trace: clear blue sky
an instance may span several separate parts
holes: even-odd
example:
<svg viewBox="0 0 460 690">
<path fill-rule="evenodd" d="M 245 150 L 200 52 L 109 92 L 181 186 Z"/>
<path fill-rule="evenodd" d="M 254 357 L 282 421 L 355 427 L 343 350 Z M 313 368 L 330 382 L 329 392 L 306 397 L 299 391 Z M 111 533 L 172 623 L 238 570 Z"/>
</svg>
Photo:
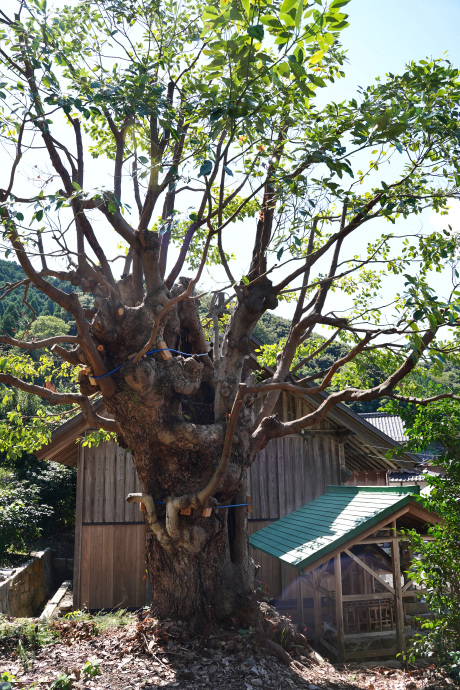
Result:
<svg viewBox="0 0 460 690">
<path fill-rule="evenodd" d="M 419 60 L 428 57 L 441 57 L 446 50 L 450 59 L 456 67 L 460 69 L 460 0 L 368 0 L 352 0 L 344 9 L 349 15 L 350 26 L 342 32 L 341 39 L 348 52 L 349 63 L 345 67 L 347 77 L 338 84 L 334 95 L 336 99 L 351 98 L 358 85 L 366 86 L 377 76 L 383 77 L 386 72 L 401 73 L 406 63 L 412 60 Z M 332 90 L 328 89 L 330 95 Z"/>
</svg>

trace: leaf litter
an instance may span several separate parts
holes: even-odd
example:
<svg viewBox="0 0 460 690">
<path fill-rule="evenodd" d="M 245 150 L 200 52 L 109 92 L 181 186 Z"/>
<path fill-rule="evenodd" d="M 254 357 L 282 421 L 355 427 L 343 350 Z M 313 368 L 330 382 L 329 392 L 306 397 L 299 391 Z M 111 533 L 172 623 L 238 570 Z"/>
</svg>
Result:
<svg viewBox="0 0 460 690">
<path fill-rule="evenodd" d="M 52 620 L 49 625 L 55 641 L 39 648 L 25 660 L 24 654 L 5 646 L 0 649 L 0 674 L 7 672 L 16 679 L 12 688 L 48 688 L 60 677 L 67 680 L 57 687 L 75 690 L 109 689 L 124 690 L 153 690 L 157 688 L 199 690 L 328 690 L 440 690 L 456 687 L 453 681 L 428 664 L 408 670 L 393 668 L 390 662 L 363 668 L 356 665 L 334 666 L 316 653 L 288 619 L 270 611 L 271 606 L 264 610 L 264 640 L 260 635 L 243 630 L 217 630 L 205 636 L 190 638 L 181 622 L 159 621 L 144 610 L 139 611 L 132 623 L 123 628 L 108 628 L 100 633 L 94 620 Z M 99 675 L 89 676 L 82 671 L 89 660 Z M 276 641 L 281 630 L 284 647 Z"/>
</svg>

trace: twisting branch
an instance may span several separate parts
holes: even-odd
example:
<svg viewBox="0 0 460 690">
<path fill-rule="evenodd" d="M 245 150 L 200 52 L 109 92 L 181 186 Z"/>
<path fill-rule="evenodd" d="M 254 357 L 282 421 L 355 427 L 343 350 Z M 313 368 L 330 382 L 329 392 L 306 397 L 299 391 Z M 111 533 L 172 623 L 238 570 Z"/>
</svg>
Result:
<svg viewBox="0 0 460 690">
<path fill-rule="evenodd" d="M 121 199 L 122 175 L 124 144 L 124 137 L 123 130 L 118 130 L 112 118 L 107 110 L 105 110 L 104 114 L 109 125 L 111 131 L 115 140 L 116 146 L 115 164 L 114 173 L 114 193 L 119 202 Z M 125 125 L 126 128 L 127 123 Z"/>
<path fill-rule="evenodd" d="M 414 357 L 411 353 L 397 370 L 392 373 L 387 379 L 380 384 L 368 389 L 349 388 L 332 393 L 324 400 L 315 411 L 299 419 L 289 422 L 281 422 L 273 417 L 267 417 L 261 421 L 253 433 L 252 438 L 253 445 L 252 450 L 256 452 L 265 446 L 268 440 L 300 432 L 303 429 L 320 422 L 333 407 L 340 402 L 363 401 L 371 401 L 391 394 L 393 390 L 416 366 L 422 354 L 435 337 L 436 331 L 428 330 L 421 339 L 421 344 L 418 357 Z M 281 384 L 268 384 L 267 388 L 278 386 L 282 389 L 289 390 L 304 395 L 312 395 L 318 391 L 319 387 L 306 390 L 293 384 L 279 383 Z M 251 393 L 254 389 L 248 389 L 247 394 Z"/>
<path fill-rule="evenodd" d="M 57 336 L 35 341 L 22 341 L 6 335 L 2 335 L 0 338 L 0 343 L 2 343 L 28 350 L 33 350 L 51 347 L 56 344 L 63 343 L 70 343 L 79 344 L 81 340 L 78 336 L 64 335 Z"/>
<path fill-rule="evenodd" d="M 79 405 L 86 420 L 91 426 L 104 429 L 104 430 L 117 433 L 119 429 L 115 421 L 101 416 L 94 411 L 88 398 L 84 395 L 76 393 L 61 393 L 55 392 L 44 387 L 26 382 L 10 374 L 0 373 L 0 382 L 14 387 L 23 391 L 40 397 L 47 401 L 51 406 L 58 405 L 77 404 Z"/>
<path fill-rule="evenodd" d="M 420 398 L 413 396 L 406 396 L 396 393 L 391 393 L 387 396 L 394 399 L 399 401 L 408 403 L 413 404 L 425 406 L 443 399 L 448 399 L 456 401 L 460 401 L 460 396 L 456 394 L 452 393 L 445 393 L 425 398 Z"/>
<path fill-rule="evenodd" d="M 378 204 L 384 194 L 380 191 L 364 206 L 363 210 L 356 214 L 349 223 L 336 233 L 335 233 L 315 252 L 311 256 L 304 266 L 300 267 L 275 286 L 276 294 L 278 294 L 294 280 L 305 272 L 307 266 L 311 268 L 319 259 L 321 259 L 338 240 L 342 241 L 362 224 L 374 217 L 371 213 L 372 209 Z"/>
<path fill-rule="evenodd" d="M 206 262 L 207 255 L 212 237 L 212 233 L 209 231 L 205 244 L 199 268 L 195 278 L 190 281 L 185 291 L 170 300 L 161 310 L 156 317 L 154 326 L 150 338 L 140 351 L 136 355 L 132 363 L 137 364 L 144 354 L 149 350 L 152 345 L 156 342 L 160 324 L 165 315 L 179 302 L 189 297 L 198 281 L 200 280 L 202 272 Z"/>
<path fill-rule="evenodd" d="M 291 370 L 291 374 L 295 375 L 294 374 L 306 364 L 310 361 L 316 357 L 334 341 L 339 334 L 341 330 L 337 330 L 329 339 L 324 341 L 321 346 L 316 349 L 309 355 L 300 360 Z"/>
<path fill-rule="evenodd" d="M 25 126 L 25 118 L 21 124 L 18 135 L 18 138 L 16 150 L 16 155 L 11 170 L 9 183 L 7 189 L 3 192 L 0 193 L 0 201 L 5 201 L 9 196 L 12 190 L 14 182 L 15 177 L 15 173 L 21 159 L 22 155 L 22 151 L 21 147 Z"/>
<path fill-rule="evenodd" d="M 106 368 L 91 336 L 85 313 L 80 304 L 77 295 L 73 293 L 67 294 L 42 278 L 33 266 L 27 254 L 19 235 L 15 224 L 4 207 L 0 207 L 0 218 L 8 231 L 10 240 L 20 264 L 27 276 L 38 289 L 67 311 L 73 314 L 79 331 L 81 340 L 80 344 L 86 355 L 95 375 L 100 376 L 107 374 Z M 115 390 L 115 385 L 112 378 L 108 376 L 101 379 L 99 383 L 101 391 L 104 395 L 111 396 Z"/>
<path fill-rule="evenodd" d="M 171 498 L 166 501 L 166 528 L 172 539 L 177 538 L 179 533 L 178 516 L 181 509 L 192 508 L 198 510 L 205 507 L 210 498 L 218 491 L 229 465 L 236 426 L 239 416 L 247 391 L 247 386 L 243 383 L 239 383 L 238 392 L 234 400 L 225 436 L 221 457 L 218 465 L 212 477 L 206 486 L 194 495 L 186 495 L 175 498 Z"/>
<path fill-rule="evenodd" d="M 139 503 L 144 505 L 145 507 L 146 520 L 149 528 L 154 533 L 160 544 L 166 549 L 171 545 L 171 541 L 165 529 L 158 519 L 154 500 L 151 495 L 143 493 L 130 493 L 126 498 L 127 503 Z"/>
</svg>

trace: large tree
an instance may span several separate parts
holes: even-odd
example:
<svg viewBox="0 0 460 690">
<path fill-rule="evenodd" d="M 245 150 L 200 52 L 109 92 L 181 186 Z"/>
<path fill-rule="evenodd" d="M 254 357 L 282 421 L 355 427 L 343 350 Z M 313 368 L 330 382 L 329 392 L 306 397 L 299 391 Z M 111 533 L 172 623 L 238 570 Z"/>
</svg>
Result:
<svg viewBox="0 0 460 690">
<path fill-rule="evenodd" d="M 11 354 L 1 360 L 0 383 L 40 396 L 51 405 L 78 405 L 91 425 L 116 434 L 120 443 L 129 448 L 143 489 L 149 533 L 147 560 L 155 612 L 200 624 L 211 616 L 220 619 L 247 606 L 253 583 L 246 536 L 246 509 L 218 509 L 203 518 L 205 508 L 244 503 L 246 469 L 266 443 L 318 423 L 337 402 L 366 401 L 398 394 L 398 386 L 422 358 L 439 361 L 443 347 L 438 333 L 446 324 L 457 325 L 459 302 L 455 284 L 442 300 L 428 284 L 430 272 L 456 259 L 456 235 L 422 230 L 403 221 L 428 208 L 441 213 L 459 192 L 458 72 L 446 61 L 423 61 L 360 92 L 354 100 L 315 108 L 315 92 L 343 75 L 339 33 L 346 25 L 345 0 L 215 1 L 206 6 L 191 0 L 83 0 L 52 12 L 44 0 L 21 0 L 10 16 L 0 10 L 2 180 L 0 211 L 5 249 L 17 257 L 26 277 L 3 290 L 22 289 L 26 309 L 31 285 L 73 316 L 78 334 L 38 339 L 5 335 L 0 340 Z M 280 298 L 292 302 L 292 323 L 270 379 L 243 378 L 244 360 L 251 351 L 251 334 L 264 313 L 277 307 Z M 46 347 L 78 373 L 79 392 L 57 392 L 53 385 L 40 386 L 28 359 L 17 353 Z M 313 412 L 297 420 L 279 420 L 273 412 L 281 390 L 307 396 L 335 385 L 335 391 Z M 228 280 L 214 291 L 209 314 L 212 350 L 198 314 L 198 293 L 205 265 L 221 265 Z M 374 358 L 384 375 L 377 385 L 362 378 L 356 386 L 337 387 L 343 367 Z M 349 352 L 326 369 L 301 378 L 302 364 L 311 364 L 334 338 L 347 343 Z M 238 232 L 242 242 L 236 262 L 225 251 L 226 241 Z M 102 396 L 108 417 L 94 409 L 94 393 Z M 313 330 L 319 327 L 333 329 L 323 344 Z M 95 158 L 99 179 L 87 179 Z"/>
</svg>

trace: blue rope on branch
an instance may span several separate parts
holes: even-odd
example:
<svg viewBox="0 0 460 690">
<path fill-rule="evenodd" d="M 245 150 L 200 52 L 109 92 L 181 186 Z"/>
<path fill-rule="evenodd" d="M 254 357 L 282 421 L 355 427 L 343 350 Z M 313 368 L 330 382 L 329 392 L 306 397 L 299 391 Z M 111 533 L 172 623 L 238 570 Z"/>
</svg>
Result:
<svg viewBox="0 0 460 690">
<path fill-rule="evenodd" d="M 248 503 L 244 503 L 242 504 L 232 504 L 228 505 L 210 506 L 213 509 L 224 509 L 232 507 L 240 507 L 249 506 L 252 504 Z M 162 501 L 154 501 L 155 504 L 166 505 L 166 503 Z"/>
<path fill-rule="evenodd" d="M 147 351 L 146 355 L 158 353 L 164 351 L 169 351 L 181 355 L 188 357 L 192 357 L 195 356 L 200 357 L 208 355 L 208 353 L 194 354 L 190 353 L 186 353 L 169 348 L 162 348 L 157 350 Z M 127 360 L 127 361 L 123 363 L 111 371 L 103 375 L 99 376 L 90 376 L 95 380 L 99 380 L 111 375 L 122 368 L 122 367 L 131 360 Z"/>
</svg>

